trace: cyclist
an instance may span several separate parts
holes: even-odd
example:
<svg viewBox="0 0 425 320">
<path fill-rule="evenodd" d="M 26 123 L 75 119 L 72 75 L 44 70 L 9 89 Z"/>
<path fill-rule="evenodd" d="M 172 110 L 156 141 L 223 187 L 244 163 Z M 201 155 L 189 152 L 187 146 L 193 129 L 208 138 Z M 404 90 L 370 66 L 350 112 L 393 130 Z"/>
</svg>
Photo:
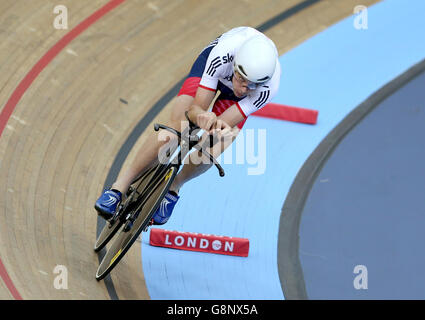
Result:
<svg viewBox="0 0 425 320">
<path fill-rule="evenodd" d="M 229 138 L 233 142 L 249 115 L 266 105 L 277 93 L 280 81 L 281 70 L 278 58 L 278 53 L 273 41 L 257 30 L 250 27 L 237 27 L 226 32 L 210 43 L 200 54 L 194 63 L 173 105 L 168 125 L 176 130 L 180 130 L 182 120 L 186 122 L 185 111 L 189 111 L 189 118 L 201 128 L 210 133 L 218 133 L 222 139 Z M 127 170 L 122 171 L 110 189 L 104 191 L 95 204 L 95 208 L 102 217 L 106 219 L 112 217 L 127 190 L 138 174 L 158 161 L 158 152 L 165 142 L 158 139 L 157 132 L 153 131 L 139 150 L 133 162 Z M 179 198 L 179 191 L 183 184 L 205 172 L 212 165 L 203 163 L 195 164 L 190 162 L 185 164 L 176 177 L 168 192 L 153 217 L 155 224 L 163 224 L 167 222 Z M 221 92 L 211 112 L 206 112 L 213 99 L 218 88 Z M 224 151 L 223 146 L 219 152 Z"/>
</svg>

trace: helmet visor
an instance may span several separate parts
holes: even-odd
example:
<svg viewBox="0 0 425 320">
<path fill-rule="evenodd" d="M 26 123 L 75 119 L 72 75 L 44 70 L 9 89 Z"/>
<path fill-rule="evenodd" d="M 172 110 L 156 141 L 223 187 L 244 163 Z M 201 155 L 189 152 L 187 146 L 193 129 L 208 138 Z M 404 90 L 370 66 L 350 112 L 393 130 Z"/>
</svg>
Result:
<svg viewBox="0 0 425 320">
<path fill-rule="evenodd" d="M 253 90 L 254 90 L 260 85 L 258 84 L 248 80 L 243 76 L 243 72 L 241 72 L 239 68 L 235 63 L 234 68 L 234 76 L 238 82 L 248 87 L 248 89 Z"/>
</svg>

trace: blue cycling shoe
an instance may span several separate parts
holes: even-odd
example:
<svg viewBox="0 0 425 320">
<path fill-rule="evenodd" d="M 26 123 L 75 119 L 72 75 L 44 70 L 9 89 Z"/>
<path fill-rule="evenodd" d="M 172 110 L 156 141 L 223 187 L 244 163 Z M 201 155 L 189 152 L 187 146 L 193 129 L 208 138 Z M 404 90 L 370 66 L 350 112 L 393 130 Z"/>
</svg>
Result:
<svg viewBox="0 0 425 320">
<path fill-rule="evenodd" d="M 95 203 L 95 208 L 98 212 L 99 215 L 103 218 L 107 220 L 111 218 L 114 214 L 122 198 L 122 193 L 117 190 L 105 190 L 104 192 Z"/>
<path fill-rule="evenodd" d="M 180 197 L 174 192 L 172 191 L 168 191 L 157 210 L 153 216 L 153 224 L 156 225 L 162 225 L 166 223 L 170 217 L 175 206 L 177 202 Z"/>
</svg>

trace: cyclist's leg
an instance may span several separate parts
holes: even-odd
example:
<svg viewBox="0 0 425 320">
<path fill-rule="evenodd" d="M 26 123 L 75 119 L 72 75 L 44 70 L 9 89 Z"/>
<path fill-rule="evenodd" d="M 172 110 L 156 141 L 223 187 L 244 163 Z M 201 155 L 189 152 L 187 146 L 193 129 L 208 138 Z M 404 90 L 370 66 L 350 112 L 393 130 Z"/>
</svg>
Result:
<svg viewBox="0 0 425 320">
<path fill-rule="evenodd" d="M 161 141 L 159 138 L 158 132 L 156 132 L 152 129 L 146 141 L 142 145 L 138 151 L 135 158 L 129 167 L 125 170 L 121 171 L 116 181 L 113 183 L 112 188 L 119 191 L 123 194 L 125 193 L 138 174 L 150 166 L 158 162 L 158 153 L 161 147 L 166 144 L 169 140 Z M 194 98 L 187 95 L 180 95 L 175 99 L 169 121 L 164 124 L 179 131 L 181 130 L 181 122 L 186 120 L 184 113 L 188 110 Z"/>
<path fill-rule="evenodd" d="M 169 123 L 165 124 L 181 132 L 181 121 L 186 121 L 184 113 L 188 110 L 195 97 L 197 89 L 205 67 L 208 56 L 213 47 L 214 46 L 210 46 L 201 53 L 195 61 L 173 105 Z M 112 188 L 124 192 L 127 190 L 131 183 L 137 175 L 149 165 L 157 161 L 159 149 L 167 142 L 159 141 L 157 132 L 151 132 L 148 138 L 144 144 L 139 150 L 130 168 L 120 174 L 117 180 L 113 185 Z"/>
</svg>

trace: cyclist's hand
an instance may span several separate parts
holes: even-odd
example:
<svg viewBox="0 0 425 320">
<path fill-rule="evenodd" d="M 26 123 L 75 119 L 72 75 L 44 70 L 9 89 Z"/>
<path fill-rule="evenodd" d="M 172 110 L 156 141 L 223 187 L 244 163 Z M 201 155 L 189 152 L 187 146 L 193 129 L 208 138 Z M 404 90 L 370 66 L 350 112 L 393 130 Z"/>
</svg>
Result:
<svg viewBox="0 0 425 320">
<path fill-rule="evenodd" d="M 213 134 L 221 132 L 226 132 L 230 130 L 231 128 L 226 122 L 220 119 L 217 119 L 211 131 L 211 134 Z"/>
<path fill-rule="evenodd" d="M 216 134 L 218 139 L 225 140 L 233 137 L 235 134 L 234 130 L 224 121 L 220 119 L 219 118 L 216 122 L 212 131 L 213 134 Z"/>
<path fill-rule="evenodd" d="M 217 120 L 217 117 L 215 113 L 211 112 L 204 112 L 206 113 L 201 113 L 197 115 L 197 125 L 209 133 L 213 130 Z"/>
</svg>

